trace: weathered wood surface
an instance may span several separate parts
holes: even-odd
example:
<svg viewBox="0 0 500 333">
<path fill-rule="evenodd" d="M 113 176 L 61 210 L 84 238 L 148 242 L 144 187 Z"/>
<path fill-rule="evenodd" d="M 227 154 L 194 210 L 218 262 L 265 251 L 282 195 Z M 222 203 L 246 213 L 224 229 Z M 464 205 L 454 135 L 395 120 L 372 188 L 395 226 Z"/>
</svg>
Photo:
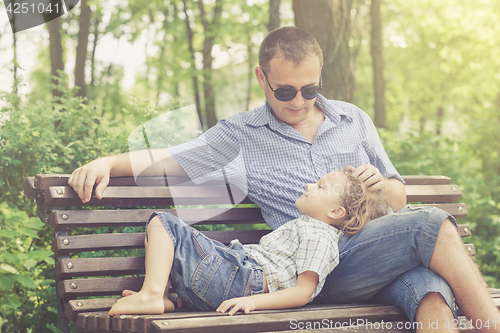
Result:
<svg viewBox="0 0 500 333">
<path fill-rule="evenodd" d="M 69 175 L 39 175 L 26 179 L 23 188 L 28 197 L 44 200 L 52 210 L 47 221 L 57 234 L 53 241 L 53 250 L 60 258 L 56 264 L 57 288 L 64 304 L 64 313 L 70 320 L 75 321 L 84 332 L 162 332 L 166 331 L 185 332 L 244 332 L 289 330 L 290 319 L 316 320 L 321 319 L 341 321 L 347 318 L 371 318 L 375 321 L 390 321 L 407 320 L 400 308 L 384 305 L 309 305 L 303 308 L 271 311 L 259 311 L 247 316 L 239 315 L 231 317 L 213 312 L 180 311 L 156 316 L 108 316 L 107 311 L 115 302 L 123 289 L 139 290 L 142 284 L 144 271 L 144 257 L 108 257 L 78 258 L 81 252 L 110 251 L 144 248 L 144 225 L 153 211 L 162 211 L 181 216 L 186 223 L 207 225 L 220 224 L 265 224 L 260 209 L 250 207 L 229 209 L 209 207 L 199 205 L 229 203 L 232 196 L 242 195 L 230 186 L 213 181 L 198 187 L 185 177 L 172 177 L 167 180 L 163 177 L 143 177 L 136 180 L 132 177 L 112 178 L 102 200 L 94 197 L 89 204 L 82 204 L 74 191 L 67 183 Z M 406 182 L 407 202 L 415 202 L 414 206 L 436 206 L 459 218 L 467 215 L 466 204 L 454 203 L 462 194 L 458 186 L 451 184 L 450 178 L 439 176 L 403 176 Z M 229 230 L 225 231 L 208 231 L 203 233 L 226 244 L 237 237 L 242 243 L 255 243 L 270 230 Z M 459 234 L 465 238 L 471 234 L 469 225 L 459 225 Z M 174 202 L 178 204 L 197 204 L 196 208 L 185 208 L 173 209 Z M 94 234 L 93 230 L 108 226 L 113 233 Z M 476 253 L 473 244 L 463 244 L 472 256 Z M 133 227 L 125 233 L 115 231 L 120 227 Z M 157 205 L 158 209 L 137 208 Z M 98 210 L 88 210 L 93 206 L 99 206 Z M 253 203 L 247 199 L 242 203 Z M 72 206 L 82 210 L 72 210 Z M 66 230 L 70 235 L 63 235 Z"/>
</svg>

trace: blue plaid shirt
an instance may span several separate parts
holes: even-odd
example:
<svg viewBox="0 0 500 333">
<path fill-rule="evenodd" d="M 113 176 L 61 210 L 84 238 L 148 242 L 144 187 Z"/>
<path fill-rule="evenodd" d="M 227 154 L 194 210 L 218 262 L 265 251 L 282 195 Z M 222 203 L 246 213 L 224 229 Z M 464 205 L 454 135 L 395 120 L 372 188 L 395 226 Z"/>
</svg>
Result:
<svg viewBox="0 0 500 333">
<path fill-rule="evenodd" d="M 328 172 L 335 171 L 346 165 L 357 167 L 363 164 L 371 164 L 378 168 L 384 177 L 402 179 L 390 161 L 382 145 L 375 127 L 369 116 L 359 108 L 349 103 L 327 99 L 319 94 L 316 103 L 326 116 L 323 123 L 318 127 L 314 142 L 309 141 L 289 125 L 276 119 L 272 114 L 268 103 L 249 112 L 242 112 L 220 121 L 195 140 L 167 149 L 195 183 L 199 184 L 208 180 L 221 178 L 221 169 L 224 168 L 224 176 L 248 192 L 248 197 L 260 207 L 266 223 L 273 229 L 301 216 L 294 204 L 297 198 L 304 192 L 306 183 L 314 183 Z"/>
</svg>

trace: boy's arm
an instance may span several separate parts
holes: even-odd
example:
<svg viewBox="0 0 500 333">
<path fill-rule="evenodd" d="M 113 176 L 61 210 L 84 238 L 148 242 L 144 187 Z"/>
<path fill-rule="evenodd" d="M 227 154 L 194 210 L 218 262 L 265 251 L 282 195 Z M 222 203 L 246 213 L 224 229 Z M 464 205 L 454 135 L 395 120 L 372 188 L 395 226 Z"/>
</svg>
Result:
<svg viewBox="0 0 500 333">
<path fill-rule="evenodd" d="M 308 303 L 318 284 L 319 276 L 316 272 L 311 271 L 307 271 L 298 275 L 295 287 L 282 290 L 272 293 L 261 294 L 244 297 L 233 298 L 225 301 L 217 308 L 217 312 L 223 313 L 230 309 L 229 313 L 227 314 L 232 315 L 241 310 L 247 314 L 251 311 L 255 310 L 276 309 L 280 309 L 298 307 L 302 306 Z"/>
</svg>

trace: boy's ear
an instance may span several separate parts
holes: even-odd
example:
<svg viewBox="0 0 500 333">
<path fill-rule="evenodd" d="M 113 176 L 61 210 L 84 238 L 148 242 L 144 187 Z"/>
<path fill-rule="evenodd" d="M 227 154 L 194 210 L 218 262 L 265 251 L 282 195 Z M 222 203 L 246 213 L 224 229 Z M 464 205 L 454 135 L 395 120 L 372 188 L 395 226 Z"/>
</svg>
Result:
<svg viewBox="0 0 500 333">
<path fill-rule="evenodd" d="M 337 205 L 339 206 L 336 206 L 327 213 L 327 215 L 329 218 L 336 219 L 343 219 L 346 215 L 346 210 L 343 206 Z"/>
</svg>

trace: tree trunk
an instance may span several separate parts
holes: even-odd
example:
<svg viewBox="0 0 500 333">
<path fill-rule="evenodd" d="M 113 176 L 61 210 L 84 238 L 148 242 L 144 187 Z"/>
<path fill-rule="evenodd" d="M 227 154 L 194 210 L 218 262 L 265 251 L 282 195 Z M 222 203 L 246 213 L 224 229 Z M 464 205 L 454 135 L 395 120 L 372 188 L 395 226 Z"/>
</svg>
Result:
<svg viewBox="0 0 500 333">
<path fill-rule="evenodd" d="M 268 30 L 269 32 L 276 29 L 280 27 L 280 4 L 281 0 L 271 0 L 269 1 L 270 5 L 270 14 L 268 26 Z"/>
<path fill-rule="evenodd" d="M 437 109 L 437 113 L 436 128 L 436 135 L 439 136 L 440 136 L 442 132 L 442 128 L 444 115 L 444 108 L 441 106 L 440 105 Z"/>
<path fill-rule="evenodd" d="M 90 83 L 92 87 L 95 87 L 95 54 L 99 36 L 99 27 L 100 19 L 101 18 L 97 17 L 94 22 L 94 37 L 92 49 L 91 58 L 91 79 Z"/>
<path fill-rule="evenodd" d="M 295 25 L 311 33 L 317 40 L 323 51 L 324 57 L 324 63 L 322 72 L 323 86 L 322 93 L 325 97 L 349 102 L 352 99 L 354 87 L 354 80 L 350 62 L 349 37 L 350 39 L 350 13 L 352 6 L 352 0 L 293 0 L 293 9 L 295 17 Z"/>
<path fill-rule="evenodd" d="M 371 49 L 373 76 L 374 98 L 374 123 L 376 127 L 383 128 L 387 127 L 386 121 L 385 102 L 385 88 L 384 69 L 383 50 L 382 29 L 381 0 L 371 0 L 371 6 L 370 10 L 371 14 Z"/>
<path fill-rule="evenodd" d="M 203 1 L 199 0 L 198 3 L 200 11 L 200 16 L 204 30 L 205 36 L 203 46 L 203 77 L 204 79 L 203 84 L 205 107 L 205 112 L 207 120 L 207 124 L 208 128 L 213 127 L 217 122 L 215 111 L 215 97 L 212 80 L 212 68 L 213 58 L 211 53 L 219 24 L 222 11 L 222 0 L 216 0 L 212 18 L 213 16 L 212 23 L 208 22 L 204 7 Z"/>
<path fill-rule="evenodd" d="M 188 47 L 191 55 L 190 59 L 191 67 L 191 75 L 193 83 L 193 87 L 195 98 L 195 104 L 201 126 L 205 129 L 204 123 L 206 122 L 203 120 L 201 107 L 200 94 L 198 84 L 198 80 L 196 72 L 195 53 L 193 43 L 193 36 L 194 34 L 190 26 L 190 22 L 189 17 L 187 11 L 187 5 L 186 0 L 183 0 L 185 19 L 186 28 L 188 37 Z"/>
<path fill-rule="evenodd" d="M 500 124 L 500 93 L 498 93 L 496 98 L 497 114 L 498 112 L 497 119 Z"/>
<path fill-rule="evenodd" d="M 91 10 L 87 3 L 87 0 L 81 0 L 81 12 L 79 17 L 79 21 L 78 44 L 76 49 L 75 72 L 75 86 L 79 87 L 79 88 L 76 94 L 77 96 L 85 98 L 87 97 L 87 90 L 85 77 L 86 59 L 87 59 L 88 39 L 90 27 L 91 15 Z"/>
<path fill-rule="evenodd" d="M 59 17 L 46 23 L 47 29 L 49 33 L 49 41 L 51 68 L 51 83 L 54 85 L 58 84 L 58 80 L 56 79 L 60 77 L 58 71 L 64 71 L 63 50 L 61 36 L 61 18 Z M 55 86 L 52 90 L 53 97 L 60 97 L 63 95 Z"/>
</svg>

